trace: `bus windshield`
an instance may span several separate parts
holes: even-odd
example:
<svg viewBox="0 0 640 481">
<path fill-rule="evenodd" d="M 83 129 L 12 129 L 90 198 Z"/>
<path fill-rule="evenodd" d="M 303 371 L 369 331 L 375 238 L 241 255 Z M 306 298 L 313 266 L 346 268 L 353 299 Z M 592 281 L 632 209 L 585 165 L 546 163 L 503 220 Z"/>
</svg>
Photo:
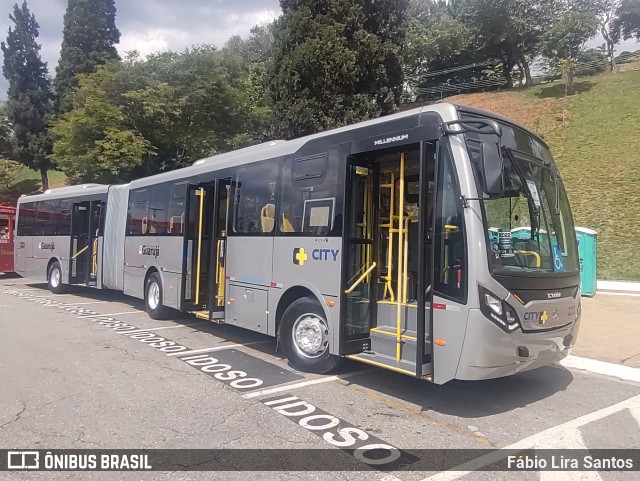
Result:
<svg viewBox="0 0 640 481">
<path fill-rule="evenodd" d="M 505 192 L 500 197 L 483 195 L 483 216 L 489 248 L 490 267 L 493 273 L 500 275 L 575 272 L 578 268 L 578 260 L 574 226 L 566 192 L 554 161 L 547 147 L 522 130 L 503 125 L 502 144 Z M 478 145 L 480 140 L 496 140 L 495 136 L 491 139 L 479 139 L 477 134 L 466 134 L 468 150 L 478 176 Z"/>
</svg>

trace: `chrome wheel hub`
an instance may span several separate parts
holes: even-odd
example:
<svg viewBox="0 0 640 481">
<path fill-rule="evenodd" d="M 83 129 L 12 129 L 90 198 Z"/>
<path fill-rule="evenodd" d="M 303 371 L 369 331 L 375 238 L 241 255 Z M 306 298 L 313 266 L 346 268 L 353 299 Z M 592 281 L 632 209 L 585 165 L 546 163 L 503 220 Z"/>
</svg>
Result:
<svg viewBox="0 0 640 481">
<path fill-rule="evenodd" d="M 51 271 L 50 279 L 51 285 L 54 289 L 58 287 L 60 283 L 61 275 L 59 269 L 55 268 Z"/>
<path fill-rule="evenodd" d="M 294 345 L 296 349 L 303 357 L 314 358 L 318 357 L 324 353 L 328 346 L 328 327 L 325 320 L 315 314 L 304 314 L 295 321 L 292 330 Z"/>
<path fill-rule="evenodd" d="M 159 306 L 160 300 L 160 290 L 158 285 L 156 282 L 152 282 L 149 287 L 147 298 L 148 298 L 148 305 L 151 310 L 155 310 Z"/>
</svg>

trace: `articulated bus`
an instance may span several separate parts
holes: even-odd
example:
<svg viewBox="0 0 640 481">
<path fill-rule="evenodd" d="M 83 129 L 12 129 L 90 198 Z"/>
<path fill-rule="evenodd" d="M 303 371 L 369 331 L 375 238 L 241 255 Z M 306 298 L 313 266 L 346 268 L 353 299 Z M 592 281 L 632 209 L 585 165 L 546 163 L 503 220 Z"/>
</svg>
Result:
<svg viewBox="0 0 640 481">
<path fill-rule="evenodd" d="M 16 210 L 14 207 L 0 206 L 0 273 L 9 273 L 14 271 L 14 225 Z"/>
<path fill-rule="evenodd" d="M 85 185 L 57 189 L 19 199 L 15 271 L 26 277 L 47 281 L 54 294 L 73 284 L 118 291 L 144 300 L 148 314 L 155 319 L 166 318 L 174 308 L 217 323 L 226 323 L 277 337 L 292 366 L 309 372 L 329 372 L 342 356 L 441 384 L 453 379 L 476 380 L 506 376 L 552 363 L 566 357 L 576 340 L 580 318 L 579 270 L 575 230 L 565 189 L 555 162 L 545 142 L 520 124 L 486 111 L 443 103 L 432 105 L 289 141 L 274 141 L 200 160 L 188 167 L 132 181 L 125 185 Z"/>
</svg>

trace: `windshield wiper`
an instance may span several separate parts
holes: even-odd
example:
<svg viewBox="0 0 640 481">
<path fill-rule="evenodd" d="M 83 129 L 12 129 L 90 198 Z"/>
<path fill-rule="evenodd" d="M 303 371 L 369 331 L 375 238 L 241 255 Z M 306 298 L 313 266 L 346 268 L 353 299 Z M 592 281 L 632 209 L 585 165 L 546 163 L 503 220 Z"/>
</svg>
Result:
<svg viewBox="0 0 640 481">
<path fill-rule="evenodd" d="M 503 146 L 502 149 L 504 153 L 510 161 L 521 181 L 523 191 L 526 196 L 529 208 L 532 223 L 531 230 L 532 238 L 539 238 L 540 220 L 539 222 L 540 210 L 540 206 L 536 205 L 533 194 L 528 183 L 525 175 L 515 158 L 513 154 L 513 149 Z M 532 158 L 539 162 L 545 162 L 534 157 Z"/>
</svg>

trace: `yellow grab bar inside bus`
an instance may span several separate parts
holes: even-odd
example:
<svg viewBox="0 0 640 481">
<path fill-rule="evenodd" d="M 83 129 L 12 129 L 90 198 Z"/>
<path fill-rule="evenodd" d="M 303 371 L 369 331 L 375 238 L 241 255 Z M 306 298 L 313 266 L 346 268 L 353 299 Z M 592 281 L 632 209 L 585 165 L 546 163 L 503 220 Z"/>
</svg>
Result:
<svg viewBox="0 0 640 481">
<path fill-rule="evenodd" d="M 405 266 L 404 259 L 405 235 L 404 228 L 404 188 L 405 160 L 404 151 L 400 155 L 399 184 L 398 226 L 398 269 L 397 286 L 396 331 L 396 361 L 400 363 L 401 357 L 401 352 L 402 334 L 401 330 L 402 310 L 402 300 L 406 298 L 406 293 L 403 292 L 403 276 L 406 276 L 406 272 L 403 272 Z"/>
<path fill-rule="evenodd" d="M 371 273 L 376 266 L 376 262 L 373 262 L 371 266 L 365 271 L 363 273 L 350 288 L 345 291 L 346 294 L 349 294 Z"/>
<path fill-rule="evenodd" d="M 96 276 L 97 274 L 97 268 L 98 260 L 97 262 L 98 252 L 98 239 L 95 239 L 93 243 L 92 265 L 92 276 Z"/>
<path fill-rule="evenodd" d="M 87 246 L 85 247 L 79 251 L 74 255 L 73 255 L 71 259 L 74 259 L 87 250 L 89 246 Z"/>
<path fill-rule="evenodd" d="M 515 250 L 514 252 L 515 254 L 526 255 L 531 255 L 535 257 L 536 259 L 536 266 L 538 269 L 541 265 L 541 257 L 538 253 L 534 251 L 524 250 Z"/>
<path fill-rule="evenodd" d="M 196 192 L 196 196 L 200 196 L 199 209 L 199 215 L 198 238 L 198 248 L 196 270 L 195 304 L 198 305 L 199 303 L 200 276 L 201 272 L 201 257 L 202 241 L 203 219 L 204 195 L 204 190 L 202 187 Z"/>
</svg>

